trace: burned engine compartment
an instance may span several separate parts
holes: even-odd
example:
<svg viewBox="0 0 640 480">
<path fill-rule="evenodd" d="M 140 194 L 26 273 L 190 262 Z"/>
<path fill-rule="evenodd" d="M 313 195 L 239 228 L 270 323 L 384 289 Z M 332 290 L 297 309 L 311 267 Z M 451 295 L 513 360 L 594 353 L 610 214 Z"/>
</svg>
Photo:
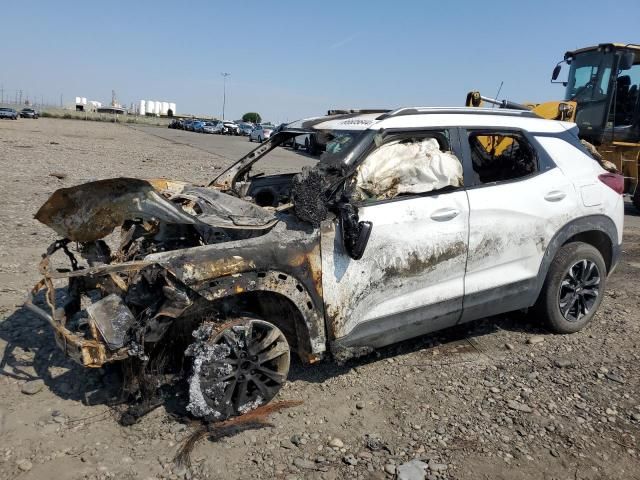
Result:
<svg viewBox="0 0 640 480">
<path fill-rule="evenodd" d="M 308 254 L 317 240 L 308 225 L 298 220 L 293 213 L 290 190 L 294 174 L 256 178 L 238 182 L 236 191 L 225 193 L 214 187 L 205 187 L 167 180 L 142 180 L 127 178 L 107 179 L 56 191 L 37 213 L 36 218 L 64 237 L 50 246 L 39 267 L 44 278 L 31 294 L 45 287 L 51 315 L 32 305 L 50 318 L 50 322 L 56 329 L 58 342 L 68 354 L 87 366 L 99 366 L 103 363 L 129 356 L 146 357 L 145 346 L 159 341 L 178 317 L 197 316 L 212 305 L 215 295 L 202 293 L 203 285 L 185 278 L 185 274 L 148 257 L 174 253 L 182 258 L 175 263 L 181 268 L 190 262 L 190 252 L 202 248 L 212 248 L 227 243 L 239 246 L 256 239 L 248 247 L 254 256 L 266 255 L 285 244 L 289 236 Z M 218 265 L 202 275 L 212 278 L 226 277 L 257 269 L 277 269 L 279 262 L 272 259 L 261 265 L 249 258 L 242 258 L 228 249 L 216 253 Z M 71 268 L 54 268 L 50 257 L 60 250 L 70 259 Z M 56 291 L 53 280 L 68 279 L 68 288 Z M 292 260 L 284 255 L 279 267 L 290 270 L 286 264 Z M 261 237 L 268 234 L 272 237 L 261 249 Z M 228 284 L 246 284 L 248 277 Z M 194 257 L 192 261 L 195 268 L 202 263 Z M 313 304 L 321 305 L 318 294 Z M 235 308 L 231 300 L 224 307 Z M 303 274 L 313 278 L 310 271 Z"/>
</svg>

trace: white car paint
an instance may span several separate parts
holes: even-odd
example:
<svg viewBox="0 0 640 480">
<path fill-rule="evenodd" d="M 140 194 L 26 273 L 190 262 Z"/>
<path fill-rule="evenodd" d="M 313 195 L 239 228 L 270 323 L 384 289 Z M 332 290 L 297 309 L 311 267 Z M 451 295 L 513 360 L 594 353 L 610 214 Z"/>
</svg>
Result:
<svg viewBox="0 0 640 480">
<path fill-rule="evenodd" d="M 462 190 L 444 194 L 392 201 L 360 207 L 360 220 L 373 222 L 374 227 L 363 258 L 353 261 L 346 252 L 342 244 L 339 228 L 332 228 L 333 222 L 328 222 L 322 230 L 323 295 L 326 309 L 339 316 L 336 323 L 341 326 L 333 333 L 338 338 L 347 334 L 358 324 L 404 312 L 405 322 L 416 322 L 415 317 L 458 316 L 462 306 L 469 208 L 466 191 Z M 388 273 L 394 270 L 414 272 L 401 281 Z M 437 219 L 448 211 L 456 213 L 448 220 Z M 399 319 L 396 328 L 401 329 L 403 321 Z M 447 300 L 459 299 L 454 303 L 444 304 Z M 444 256 L 449 259 L 439 262 L 435 261 Z"/>
<path fill-rule="evenodd" d="M 539 136 L 535 138 L 551 156 L 558 167 L 571 181 L 582 198 L 575 214 L 580 216 L 596 214 L 607 215 L 613 220 L 617 228 L 620 244 L 622 241 L 622 237 L 624 217 L 624 210 L 622 197 L 596 178 L 606 172 L 602 167 L 581 150 L 560 139 L 548 136 Z M 574 124 L 566 124 L 571 128 L 575 128 Z"/>
<path fill-rule="evenodd" d="M 477 113 L 480 109 L 419 109 L 418 113 L 394 116 L 371 114 L 336 120 L 329 118 L 312 126 L 321 130 L 371 130 L 392 129 L 412 131 L 442 127 L 495 128 L 514 128 L 530 133 L 558 167 L 517 179 L 425 196 L 398 198 L 391 201 L 359 206 L 360 221 L 372 221 L 373 229 L 363 258 L 353 261 L 345 251 L 338 223 L 334 220 L 324 222 L 321 229 L 322 281 L 326 315 L 332 319 L 330 337 L 338 340 L 374 322 L 383 322 L 379 337 L 372 343 L 380 345 L 425 332 L 436 330 L 441 325 L 449 325 L 456 316 L 460 322 L 472 319 L 473 312 L 464 310 L 461 300 L 509 285 L 527 284 L 536 280 L 547 247 L 556 233 L 571 221 L 588 215 L 601 214 L 613 219 L 621 243 L 624 213 L 622 197 L 597 178 L 604 170 L 589 156 L 563 139 L 554 137 L 575 128 L 574 124 L 537 118 L 518 113 L 498 114 Z M 410 273 L 400 279 L 385 275 L 395 269 Z M 440 255 L 447 255 L 443 261 L 432 261 Z M 423 269 L 413 269 L 411 263 L 422 265 Z"/>
<path fill-rule="evenodd" d="M 469 252 L 465 280 L 465 296 L 536 277 L 546 248 L 559 228 L 579 215 L 579 206 L 574 188 L 558 168 L 531 177 L 467 190 L 471 207 L 469 223 Z"/>
</svg>

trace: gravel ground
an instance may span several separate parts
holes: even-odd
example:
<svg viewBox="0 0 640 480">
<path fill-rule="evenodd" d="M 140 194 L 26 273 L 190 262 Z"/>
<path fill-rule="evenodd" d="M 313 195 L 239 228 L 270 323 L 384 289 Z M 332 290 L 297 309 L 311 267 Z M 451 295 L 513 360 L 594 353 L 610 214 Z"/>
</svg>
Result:
<svg viewBox="0 0 640 480">
<path fill-rule="evenodd" d="M 0 219 L 0 479 L 274 478 L 453 479 L 640 479 L 640 349 L 639 275 L 640 271 L 640 217 L 628 210 L 624 254 L 617 271 L 610 277 L 606 299 L 592 324 L 580 333 L 561 337 L 545 331 L 534 316 L 519 313 L 499 316 L 382 349 L 377 354 L 339 367 L 329 362 L 305 368 L 295 362 L 289 380 L 278 398 L 302 400 L 304 404 L 272 415 L 273 427 L 244 432 L 217 442 L 200 441 L 194 449 L 190 471 L 171 463 L 179 445 L 194 427 L 176 420 L 169 407 L 156 409 L 131 428 L 119 426 L 114 411 L 103 404 L 87 406 L 83 401 L 89 392 L 119 388 L 114 369 L 84 370 L 64 358 L 57 350 L 48 326 L 21 308 L 24 293 L 38 278 L 35 263 L 55 235 L 31 217 L 53 190 L 89 180 L 114 176 L 163 177 L 205 182 L 234 157 L 252 147 L 248 142 L 217 136 L 205 139 L 183 132 L 76 121 L 42 119 L 0 123 L 0 187 L 5 194 Z"/>
</svg>

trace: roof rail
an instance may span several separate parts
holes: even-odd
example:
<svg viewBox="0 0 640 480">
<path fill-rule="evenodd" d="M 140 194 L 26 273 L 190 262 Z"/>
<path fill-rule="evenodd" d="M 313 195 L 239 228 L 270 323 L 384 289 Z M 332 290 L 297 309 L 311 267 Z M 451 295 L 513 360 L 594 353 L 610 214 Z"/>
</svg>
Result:
<svg viewBox="0 0 640 480">
<path fill-rule="evenodd" d="M 392 111 L 389 109 L 331 109 L 327 111 L 327 116 L 346 114 L 364 114 L 381 113 L 386 113 Z"/>
<path fill-rule="evenodd" d="M 536 114 L 529 110 L 497 109 L 470 107 L 406 107 L 385 113 L 376 118 L 380 120 L 393 117 L 410 115 L 431 114 L 448 114 L 489 115 L 512 116 L 534 118 L 541 118 Z"/>
</svg>

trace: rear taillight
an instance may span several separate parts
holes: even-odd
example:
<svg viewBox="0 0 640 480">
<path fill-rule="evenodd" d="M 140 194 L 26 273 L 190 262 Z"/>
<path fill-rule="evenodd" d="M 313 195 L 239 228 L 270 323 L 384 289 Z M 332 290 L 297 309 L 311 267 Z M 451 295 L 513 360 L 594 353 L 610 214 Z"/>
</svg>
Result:
<svg viewBox="0 0 640 480">
<path fill-rule="evenodd" d="M 612 189 L 617 193 L 621 195 L 624 191 L 624 179 L 622 175 L 610 173 L 599 174 L 598 178 L 605 184 Z"/>
</svg>

